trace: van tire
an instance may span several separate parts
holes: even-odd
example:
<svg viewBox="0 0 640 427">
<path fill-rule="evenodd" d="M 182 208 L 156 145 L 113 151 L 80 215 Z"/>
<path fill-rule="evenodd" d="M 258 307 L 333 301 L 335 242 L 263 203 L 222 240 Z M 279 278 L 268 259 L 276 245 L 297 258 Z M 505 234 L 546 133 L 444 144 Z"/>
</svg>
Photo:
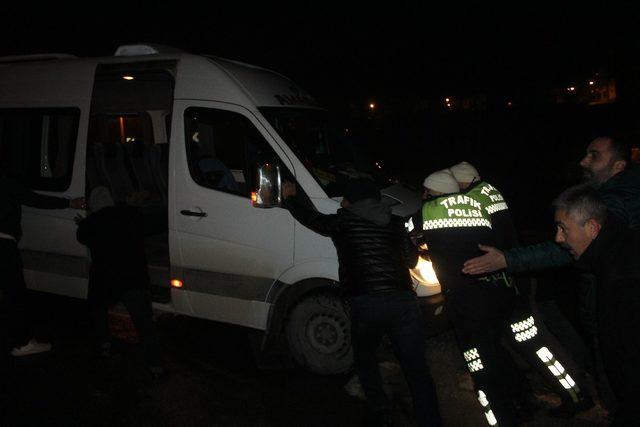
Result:
<svg viewBox="0 0 640 427">
<path fill-rule="evenodd" d="M 351 344 L 351 323 L 344 306 L 340 298 L 330 293 L 319 293 L 302 298 L 291 311 L 286 329 L 286 334 L 292 356 L 297 363 L 311 372 L 323 375 L 334 375 L 349 372 L 353 366 L 353 352 Z"/>
</svg>

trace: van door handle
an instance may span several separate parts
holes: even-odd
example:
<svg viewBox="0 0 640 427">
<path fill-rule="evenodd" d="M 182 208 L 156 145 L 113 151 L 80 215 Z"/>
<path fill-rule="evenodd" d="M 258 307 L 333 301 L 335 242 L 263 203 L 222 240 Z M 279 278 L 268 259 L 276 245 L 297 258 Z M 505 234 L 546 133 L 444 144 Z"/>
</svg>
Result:
<svg viewBox="0 0 640 427">
<path fill-rule="evenodd" d="M 187 210 L 182 210 L 179 212 L 183 215 L 188 216 L 202 217 L 206 217 L 207 215 L 207 213 L 202 211 L 198 212 Z"/>
</svg>

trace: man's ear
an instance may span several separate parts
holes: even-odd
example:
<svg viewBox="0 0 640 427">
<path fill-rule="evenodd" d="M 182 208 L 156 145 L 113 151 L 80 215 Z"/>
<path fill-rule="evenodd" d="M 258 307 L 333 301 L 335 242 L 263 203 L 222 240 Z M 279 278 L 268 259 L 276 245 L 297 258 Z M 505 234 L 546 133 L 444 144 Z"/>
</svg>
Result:
<svg viewBox="0 0 640 427">
<path fill-rule="evenodd" d="M 594 240 L 598 235 L 602 227 L 602 226 L 598 221 L 593 218 L 591 218 L 585 223 L 586 230 L 591 240 Z"/>
<path fill-rule="evenodd" d="M 627 166 L 627 161 L 625 160 L 618 160 L 614 162 L 612 170 L 613 174 L 614 175 L 621 172 L 625 170 Z"/>
</svg>

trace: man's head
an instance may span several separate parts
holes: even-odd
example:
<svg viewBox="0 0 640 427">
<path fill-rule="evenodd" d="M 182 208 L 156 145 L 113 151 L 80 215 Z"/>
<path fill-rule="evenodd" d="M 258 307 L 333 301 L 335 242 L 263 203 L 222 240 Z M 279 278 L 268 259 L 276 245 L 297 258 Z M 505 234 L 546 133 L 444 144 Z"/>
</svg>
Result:
<svg viewBox="0 0 640 427">
<path fill-rule="evenodd" d="M 554 202 L 556 230 L 555 241 L 570 251 L 571 255 L 576 259 L 580 257 L 599 233 L 607 214 L 607 209 L 594 188 L 588 185 L 577 185 L 566 190 L 558 196 Z"/>
<path fill-rule="evenodd" d="M 623 171 L 627 166 L 630 161 L 630 149 L 622 139 L 606 136 L 594 138 L 587 148 L 585 157 L 581 160 L 580 165 L 582 167 L 585 181 L 591 185 L 598 187 L 615 175 Z"/>
<path fill-rule="evenodd" d="M 454 177 L 458 183 L 461 190 L 467 189 L 472 183 L 480 181 L 480 176 L 478 171 L 474 166 L 467 162 L 464 161 L 451 167 L 450 170 Z"/>
<path fill-rule="evenodd" d="M 366 178 L 350 179 L 346 185 L 343 200 L 341 204 L 344 208 L 361 200 L 368 199 L 381 200 L 381 194 L 374 181 Z"/>
<path fill-rule="evenodd" d="M 430 196 L 439 196 L 445 194 L 458 193 L 460 190 L 458 183 L 449 170 L 445 169 L 430 174 L 424 181 L 423 184 L 424 189 L 422 198 L 426 200 Z"/>
</svg>

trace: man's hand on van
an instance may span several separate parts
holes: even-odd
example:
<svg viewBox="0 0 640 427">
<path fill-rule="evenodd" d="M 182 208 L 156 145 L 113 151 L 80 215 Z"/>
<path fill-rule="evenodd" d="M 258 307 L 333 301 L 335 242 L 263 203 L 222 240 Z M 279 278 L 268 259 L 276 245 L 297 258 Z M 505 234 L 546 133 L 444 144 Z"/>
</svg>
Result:
<svg viewBox="0 0 640 427">
<path fill-rule="evenodd" d="M 290 182 L 288 181 L 284 181 L 282 185 L 282 189 L 281 190 L 283 199 L 287 199 L 291 197 L 295 197 L 296 195 L 296 191 L 297 191 L 295 183 Z"/>
<path fill-rule="evenodd" d="M 86 208 L 86 199 L 83 197 L 78 197 L 80 198 L 75 198 L 70 200 L 69 203 L 69 207 L 73 209 L 85 210 Z"/>
<path fill-rule="evenodd" d="M 79 214 L 77 214 L 74 218 L 74 223 L 75 221 L 76 225 L 80 224 L 85 218 L 83 215 Z"/>
</svg>

